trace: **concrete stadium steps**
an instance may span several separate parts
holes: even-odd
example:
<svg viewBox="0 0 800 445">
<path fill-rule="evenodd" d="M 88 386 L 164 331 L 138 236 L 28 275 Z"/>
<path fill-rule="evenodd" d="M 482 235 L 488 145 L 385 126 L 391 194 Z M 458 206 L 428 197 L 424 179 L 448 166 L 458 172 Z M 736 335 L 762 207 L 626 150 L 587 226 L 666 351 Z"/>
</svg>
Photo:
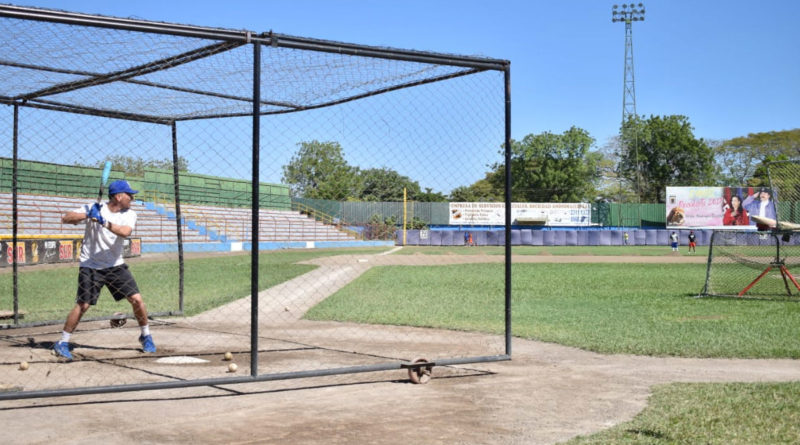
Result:
<svg viewBox="0 0 800 445">
<path fill-rule="evenodd" d="M 299 212 L 289 210 L 259 209 L 259 241 L 351 241 L 357 239 L 353 235 L 340 230 L 334 226 L 325 224 Z M 248 241 L 252 239 L 251 228 L 252 211 L 248 208 L 235 208 L 181 204 L 181 215 L 188 224 L 197 226 L 212 232 L 228 241 Z M 174 207 L 164 207 L 165 211 L 174 215 L 175 211 Z"/>
<path fill-rule="evenodd" d="M 61 218 L 64 213 L 78 208 L 92 201 L 92 199 L 43 195 L 18 195 L 18 234 L 23 235 L 45 234 L 52 235 L 83 235 L 85 226 L 81 224 L 75 225 L 61 223 Z M 143 243 L 166 243 L 177 242 L 176 225 L 174 220 L 170 221 L 157 213 L 146 209 L 144 205 L 137 201 L 132 205 L 132 209 L 137 212 L 137 223 L 132 236 L 141 238 Z M 0 192 L 0 232 L 11 234 L 12 229 L 12 194 Z M 184 226 L 183 237 L 185 243 L 202 242 L 209 242 L 209 237 L 202 235 L 197 231 Z"/>
<path fill-rule="evenodd" d="M 251 240 L 251 209 L 193 205 L 183 204 L 182 209 L 183 219 L 182 232 L 184 243 L 200 243 Z M 92 202 L 91 198 L 82 198 L 40 195 L 22 195 L 18 195 L 18 231 L 20 235 L 49 234 L 82 235 L 84 231 L 84 224 L 73 225 L 61 223 L 62 214 Z M 259 241 L 351 241 L 357 239 L 352 235 L 295 211 L 265 209 L 260 211 Z M 138 214 L 137 225 L 132 235 L 141 238 L 143 243 L 177 243 L 177 230 L 173 207 L 162 207 L 135 201 L 132 207 Z M 12 194 L 0 192 L 0 232 L 12 233 Z"/>
</svg>

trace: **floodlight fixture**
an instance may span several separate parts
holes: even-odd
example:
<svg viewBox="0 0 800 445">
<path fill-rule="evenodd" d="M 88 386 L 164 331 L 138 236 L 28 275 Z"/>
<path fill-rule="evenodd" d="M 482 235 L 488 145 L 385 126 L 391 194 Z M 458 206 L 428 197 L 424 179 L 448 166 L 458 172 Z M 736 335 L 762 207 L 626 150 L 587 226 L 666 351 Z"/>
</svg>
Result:
<svg viewBox="0 0 800 445">
<path fill-rule="evenodd" d="M 624 22 L 628 23 L 638 21 L 644 21 L 645 15 L 644 3 L 635 4 L 633 3 L 627 4 L 622 3 L 620 10 L 617 5 L 612 5 L 612 22 Z"/>
</svg>

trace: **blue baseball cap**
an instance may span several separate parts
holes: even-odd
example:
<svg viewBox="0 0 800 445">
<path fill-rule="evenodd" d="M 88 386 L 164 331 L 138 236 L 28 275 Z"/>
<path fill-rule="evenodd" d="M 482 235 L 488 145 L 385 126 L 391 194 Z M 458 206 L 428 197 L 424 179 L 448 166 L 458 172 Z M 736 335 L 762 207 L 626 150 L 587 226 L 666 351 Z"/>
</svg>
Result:
<svg viewBox="0 0 800 445">
<path fill-rule="evenodd" d="M 127 193 L 132 195 L 138 193 L 138 191 L 131 188 L 127 181 L 123 180 L 116 180 L 110 184 L 108 192 L 109 196 L 112 196 L 119 193 Z"/>
</svg>

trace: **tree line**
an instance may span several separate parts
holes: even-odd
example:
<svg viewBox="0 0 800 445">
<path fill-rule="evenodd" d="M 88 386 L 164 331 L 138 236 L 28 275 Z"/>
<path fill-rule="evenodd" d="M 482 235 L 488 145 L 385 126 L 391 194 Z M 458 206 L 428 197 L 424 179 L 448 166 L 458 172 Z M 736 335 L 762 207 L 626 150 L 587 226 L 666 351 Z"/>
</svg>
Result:
<svg viewBox="0 0 800 445">
<path fill-rule="evenodd" d="M 754 133 L 726 140 L 715 141 L 696 138 L 688 118 L 680 115 L 647 117 L 636 116 L 623 123 L 620 134 L 598 149 L 595 140 L 586 130 L 574 126 L 562 133 L 542 132 L 511 141 L 511 200 L 515 202 L 590 202 L 599 201 L 664 203 L 666 186 L 759 186 L 768 184 L 766 164 L 772 161 L 796 158 L 800 152 L 800 129 Z M 291 187 L 292 196 L 340 201 L 403 201 L 404 189 L 409 200 L 425 202 L 455 202 L 504 201 L 505 164 L 489 164 L 484 177 L 471 184 L 456 187 L 448 194 L 421 187 L 419 182 L 388 167 L 362 169 L 347 162 L 343 148 L 337 141 L 312 141 L 299 142 L 297 151 L 283 169 L 282 182 Z M 122 156 L 110 156 L 115 168 L 140 177 L 146 167 L 172 169 L 172 159 L 152 160 Z M 187 160 L 180 157 L 178 171 L 190 171 Z"/>
<path fill-rule="evenodd" d="M 511 200 L 517 202 L 591 202 L 596 201 L 664 203 L 666 186 L 759 186 L 768 183 L 766 162 L 795 158 L 800 152 L 800 129 L 757 133 L 722 141 L 696 139 L 688 117 L 679 115 L 633 117 L 623 124 L 619 135 L 603 147 L 595 149 L 595 139 L 585 130 L 574 126 L 560 134 L 548 132 L 527 135 L 521 140 L 511 140 Z M 360 169 L 347 163 L 342 146 L 336 142 L 315 141 L 298 143 L 299 148 L 288 164 L 283 167 L 283 182 L 291 187 L 293 195 L 319 199 L 369 201 L 401 201 L 405 187 L 409 199 L 419 201 L 504 201 L 505 165 L 500 163 L 489 165 L 484 177 L 472 184 L 456 187 L 448 195 L 426 188 L 423 192 L 418 182 L 389 168 Z"/>
</svg>

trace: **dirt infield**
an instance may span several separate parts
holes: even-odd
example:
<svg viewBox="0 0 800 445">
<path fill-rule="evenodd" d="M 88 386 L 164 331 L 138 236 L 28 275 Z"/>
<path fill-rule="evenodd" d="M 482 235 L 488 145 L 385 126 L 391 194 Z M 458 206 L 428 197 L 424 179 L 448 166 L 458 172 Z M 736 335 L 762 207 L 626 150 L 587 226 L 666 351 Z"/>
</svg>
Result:
<svg viewBox="0 0 800 445">
<path fill-rule="evenodd" d="M 793 360 L 735 360 L 671 358 L 597 354 L 559 345 L 514 339 L 512 361 L 434 368 L 434 379 L 427 385 L 411 385 L 404 370 L 259 383 L 143 392 L 78 396 L 0 402 L 0 422 L 4 427 L 4 436 L 18 443 L 151 443 L 174 442 L 218 443 L 292 443 L 325 444 L 380 443 L 393 444 L 537 444 L 556 443 L 581 434 L 588 434 L 628 420 L 645 407 L 652 385 L 671 382 L 800 381 L 800 362 Z M 354 256 L 349 268 L 336 271 L 351 280 L 376 264 L 436 264 L 503 261 L 503 256 L 419 255 L 388 255 L 368 257 Z M 580 262 L 605 261 L 626 262 L 705 262 L 703 257 L 609 257 L 515 256 L 513 261 Z M 452 333 L 426 330 L 423 335 L 431 341 L 452 342 Z M 320 259 L 313 262 L 332 267 L 330 259 Z M 381 330 L 386 328 L 364 326 L 365 333 Z M 414 328 L 392 328 L 415 332 Z"/>
</svg>

